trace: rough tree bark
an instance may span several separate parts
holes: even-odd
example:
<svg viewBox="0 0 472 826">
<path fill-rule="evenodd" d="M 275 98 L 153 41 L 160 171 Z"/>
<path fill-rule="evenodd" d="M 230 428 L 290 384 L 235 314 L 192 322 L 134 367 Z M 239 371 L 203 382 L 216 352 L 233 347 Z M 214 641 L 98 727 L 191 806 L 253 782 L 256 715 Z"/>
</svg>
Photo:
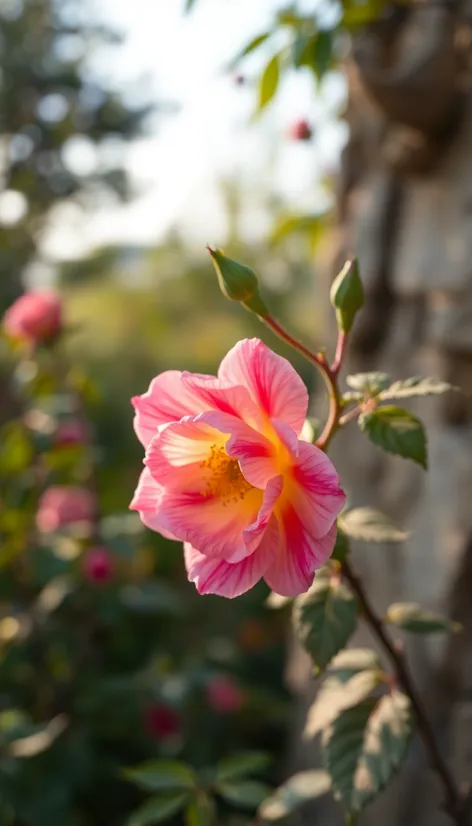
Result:
<svg viewBox="0 0 472 826">
<path fill-rule="evenodd" d="M 391 601 L 417 600 L 427 607 L 448 613 L 464 625 L 464 633 L 451 639 L 442 637 L 422 638 L 418 644 L 408 640 L 411 665 L 439 739 L 460 780 L 472 781 L 472 222 L 472 91 L 471 84 L 472 2 L 426 1 L 411 8 L 389 8 L 382 20 L 366 29 L 355 41 L 346 68 L 350 93 L 346 115 L 351 135 L 343 156 L 339 187 L 336 261 L 330 277 L 351 250 L 358 254 L 367 294 L 366 307 L 353 334 L 347 366 L 349 373 L 380 368 L 397 378 L 432 373 L 460 386 L 464 392 L 415 405 L 428 428 L 430 473 L 425 476 L 411 463 L 381 453 L 352 428 L 335 439 L 331 453 L 343 477 L 353 505 L 375 504 L 412 533 L 404 549 L 355 547 L 355 564 L 366 580 L 374 602 L 381 612 Z M 448 819 L 437 810 L 441 792 L 425 762 L 421 746 L 415 743 L 407 766 L 384 795 L 360 819 L 365 826 L 446 826 Z M 295 646 L 286 678 L 300 697 L 296 737 L 315 689 L 309 678 L 309 663 Z M 343 822 L 339 811 L 330 801 L 322 800 L 305 812 L 304 823 L 334 826 Z M 296 749 L 296 767 L 318 763 L 316 745 L 308 744 Z M 368 642 L 361 631 L 353 643 Z"/>
</svg>

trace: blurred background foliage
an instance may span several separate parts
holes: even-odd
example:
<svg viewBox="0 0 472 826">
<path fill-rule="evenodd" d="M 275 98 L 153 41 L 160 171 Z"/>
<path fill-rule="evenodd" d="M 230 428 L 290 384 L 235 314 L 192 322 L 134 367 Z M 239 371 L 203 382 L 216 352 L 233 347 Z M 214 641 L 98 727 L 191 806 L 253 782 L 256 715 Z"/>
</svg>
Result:
<svg viewBox="0 0 472 826">
<path fill-rule="evenodd" d="M 56 263 L 57 284 L 64 299 L 67 331 L 61 344 L 69 366 L 61 377 L 53 369 L 50 353 L 43 353 L 37 365 L 1 343 L 2 431 L 0 457 L 0 824 L 9 826 L 124 826 L 144 795 L 122 777 L 122 769 L 154 757 L 179 757 L 200 770 L 239 750 L 263 750 L 274 758 L 267 777 L 274 783 L 282 778 L 292 708 L 282 680 L 287 617 L 264 606 L 265 585 L 234 602 L 198 596 L 185 578 L 180 547 L 146 530 L 127 509 L 141 469 L 142 450 L 132 431 L 131 396 L 144 392 L 153 375 L 174 368 L 210 373 L 239 338 L 257 335 L 274 347 L 274 340 L 253 317 L 221 298 L 209 259 L 175 230 L 158 246 L 115 245 L 97 250 L 84 259 Z M 89 56 L 105 42 L 119 48 L 120 36 L 93 20 L 88 4 L 79 0 L 2 0 L 0 4 L 0 134 L 1 158 L 0 229 L 0 311 L 10 305 L 42 261 L 41 238 L 65 204 L 72 203 L 84 210 L 132 194 L 122 161 L 126 143 L 145 130 L 159 103 L 132 105 L 117 90 L 100 84 L 89 67 Z M 225 252 L 257 269 L 272 312 L 301 335 L 316 340 L 320 320 L 310 255 L 325 230 L 325 214 L 296 214 L 270 192 L 262 195 L 273 229 L 264 243 L 244 246 L 239 228 L 246 197 L 235 179 L 220 182 L 229 230 Z M 96 538 L 65 531 L 46 540 L 37 538 L 34 527 L 40 461 L 40 484 L 96 483 L 101 507 L 100 540 L 113 559 L 113 574 L 105 584 L 88 577 L 85 559 Z M 326 25 L 289 7 L 274 19 L 274 32 L 289 32 L 290 45 L 270 58 L 259 81 L 259 105 L 265 106 L 276 93 L 279 75 L 288 66 L 311 68 L 318 83 L 338 59 L 336 34 L 342 15 L 335 13 Z M 67 404 L 71 393 L 79 393 L 91 422 L 93 444 L 65 444 L 55 439 L 59 424 L 71 414 Z M 289 355 L 311 391 L 315 380 L 309 365 Z M 225 674 L 232 689 L 221 702 L 210 687 Z M 223 823 L 250 823 L 252 814 L 235 815 L 222 807 Z M 273 35 L 268 32 L 246 46 L 241 60 Z M 357 11 L 372 14 L 372 4 L 356 4 Z M 92 161 L 76 165 L 77 150 Z"/>
</svg>

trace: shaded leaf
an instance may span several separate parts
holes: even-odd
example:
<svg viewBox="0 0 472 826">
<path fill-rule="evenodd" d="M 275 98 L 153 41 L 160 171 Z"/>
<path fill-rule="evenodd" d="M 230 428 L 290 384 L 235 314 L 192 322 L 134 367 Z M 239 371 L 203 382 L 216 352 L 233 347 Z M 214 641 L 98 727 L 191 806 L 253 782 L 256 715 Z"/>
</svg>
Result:
<svg viewBox="0 0 472 826">
<path fill-rule="evenodd" d="M 23 425 L 19 422 L 9 422 L 1 429 L 0 438 L 0 473 L 9 474 L 13 474 L 21 472 L 30 466 L 33 458 L 33 449 L 32 444 Z"/>
<path fill-rule="evenodd" d="M 259 88 L 258 111 L 264 109 L 274 96 L 277 90 L 279 82 L 279 55 L 275 55 L 268 62 L 261 76 Z"/>
<path fill-rule="evenodd" d="M 268 796 L 272 791 L 270 787 L 258 781 L 243 781 L 238 781 L 219 783 L 217 786 L 217 791 L 225 801 L 237 807 L 256 809 Z"/>
<path fill-rule="evenodd" d="M 319 80 L 321 80 L 329 68 L 331 63 L 333 47 L 333 32 L 330 30 L 322 30 L 317 33 L 314 45 L 314 70 Z"/>
<path fill-rule="evenodd" d="M 266 607 L 275 610 L 285 607 L 293 601 L 292 597 L 287 597 L 271 592 L 267 598 L 265 602 Z"/>
<path fill-rule="evenodd" d="M 391 382 L 390 376 L 386 372 L 372 371 L 374 372 L 359 373 L 346 376 L 346 381 L 349 387 L 356 391 L 361 391 L 366 393 L 370 396 L 374 396 L 389 386 Z"/>
<path fill-rule="evenodd" d="M 136 785 L 140 788 L 147 791 L 182 791 L 196 789 L 196 778 L 194 773 L 190 767 L 178 761 L 160 759 L 148 761 L 135 767 L 129 768 L 123 770 L 123 776 L 128 780 Z"/>
<path fill-rule="evenodd" d="M 127 826 L 153 826 L 171 818 L 184 808 L 189 801 L 189 792 L 175 792 L 161 796 L 152 798 L 145 803 L 137 810 L 133 814 L 127 822 Z"/>
<path fill-rule="evenodd" d="M 342 563 L 345 560 L 349 553 L 349 542 L 347 537 L 345 533 L 338 526 L 335 545 L 332 554 L 332 559 Z"/>
<path fill-rule="evenodd" d="M 419 605 L 415 603 L 395 603 L 389 606 L 385 619 L 387 622 L 410 632 L 417 633 L 458 632 L 463 628 L 459 623 L 453 621 L 448 618 L 434 612 L 424 609 Z"/>
<path fill-rule="evenodd" d="M 49 749 L 59 736 L 64 732 L 68 725 L 68 717 L 64 714 L 60 714 L 54 718 L 45 726 L 37 726 L 33 733 L 10 742 L 7 750 L 10 755 L 20 758 L 26 758 L 33 757 Z"/>
<path fill-rule="evenodd" d="M 325 764 L 331 776 L 334 794 L 351 816 L 356 816 L 387 784 L 398 769 L 406 755 L 412 729 L 412 717 L 408 698 L 397 690 L 379 700 L 368 699 L 359 705 L 343 712 L 323 736 L 323 756 Z"/>
<path fill-rule="evenodd" d="M 392 405 L 379 407 L 372 412 L 362 414 L 358 420 L 360 429 L 366 433 L 372 442 L 390 453 L 411 459 L 426 469 L 427 465 L 427 443 L 425 430 L 421 421 L 408 411 Z"/>
<path fill-rule="evenodd" d="M 294 627 L 298 637 L 312 658 L 317 670 L 323 670 L 335 654 L 345 645 L 356 626 L 357 614 L 357 601 L 348 587 L 337 578 L 319 572 L 308 592 L 297 598 L 294 603 L 293 616 Z"/>
<path fill-rule="evenodd" d="M 271 760 L 270 756 L 261 752 L 248 752 L 231 756 L 220 761 L 217 766 L 217 780 L 222 782 L 240 778 L 263 770 L 270 764 Z"/>
<path fill-rule="evenodd" d="M 320 690 L 318 695 L 308 712 L 304 733 L 304 737 L 311 738 L 332 724 L 342 712 L 357 705 L 367 698 L 380 683 L 382 672 L 378 669 L 371 669 L 358 672 L 345 682 L 327 679 Z"/>
<path fill-rule="evenodd" d="M 260 806 L 258 814 L 263 820 L 276 820 L 286 817 L 306 802 L 326 794 L 331 789 L 331 780 L 329 774 L 322 770 L 307 770 L 294 775 L 282 785 Z"/>
<path fill-rule="evenodd" d="M 452 391 L 457 391 L 458 388 L 448 383 L 433 377 L 420 378 L 422 377 L 411 377 L 411 378 L 395 382 L 380 393 L 380 398 L 383 400 L 391 399 L 408 398 L 420 396 L 437 395 Z"/>
<path fill-rule="evenodd" d="M 211 826 L 214 822 L 214 803 L 212 798 L 204 792 L 199 792 L 197 798 L 188 805 L 185 811 L 185 818 L 186 826 Z"/>
<path fill-rule="evenodd" d="M 403 542 L 408 536 L 408 534 L 398 529 L 390 519 L 384 514 L 376 509 L 368 507 L 360 507 L 342 513 L 338 519 L 338 523 L 341 528 L 347 535 L 353 539 L 368 542 L 391 543 Z"/>
<path fill-rule="evenodd" d="M 340 651 L 331 662 L 328 671 L 330 679 L 334 678 L 343 683 L 347 682 L 351 677 L 360 672 L 367 670 L 380 671 L 381 667 L 377 654 L 372 649 L 362 648 L 351 648 Z"/>
</svg>

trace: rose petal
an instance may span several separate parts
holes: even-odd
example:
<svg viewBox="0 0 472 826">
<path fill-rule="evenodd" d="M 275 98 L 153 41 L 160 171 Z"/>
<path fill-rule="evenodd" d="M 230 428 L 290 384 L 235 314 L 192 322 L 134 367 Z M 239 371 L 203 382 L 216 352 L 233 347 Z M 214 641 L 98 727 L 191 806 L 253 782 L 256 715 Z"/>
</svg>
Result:
<svg viewBox="0 0 472 826">
<path fill-rule="evenodd" d="M 339 477 L 333 464 L 327 455 L 315 445 L 299 441 L 299 457 L 291 472 L 291 480 L 287 481 L 286 490 L 287 499 L 305 528 L 314 538 L 322 538 L 328 531 L 345 505 L 346 497 L 339 483 Z"/>
<path fill-rule="evenodd" d="M 283 526 L 279 522 L 280 530 L 280 541 L 279 550 L 276 558 L 270 565 L 264 575 L 264 579 L 272 590 L 281 596 L 294 597 L 308 590 L 312 582 L 315 570 L 322 566 L 330 556 L 333 550 L 336 538 L 337 527 L 335 523 L 328 533 L 322 538 L 316 539 L 306 532 L 295 513 L 286 511 Z"/>
<path fill-rule="evenodd" d="M 182 379 L 183 373 L 179 371 L 167 371 L 153 379 L 147 392 L 140 396 L 132 397 L 132 403 L 136 412 L 134 423 L 135 432 L 142 444 L 146 447 L 159 430 L 170 422 L 177 421 L 188 415 L 194 416 L 207 408 L 199 395 L 192 390 Z"/>
<path fill-rule="evenodd" d="M 243 385 L 248 389 L 257 406 L 270 418 L 276 418 L 291 426 L 296 433 L 300 433 L 305 420 L 308 406 L 308 392 L 302 380 L 288 361 L 271 351 L 258 339 L 247 339 L 238 343 L 227 355 L 221 363 L 218 376 L 221 381 L 229 385 Z"/>
<path fill-rule="evenodd" d="M 161 503 L 164 492 L 163 488 L 156 483 L 149 470 L 146 467 L 142 472 L 132 501 L 129 508 L 138 511 L 142 522 L 149 528 L 160 533 L 166 538 L 175 540 L 176 538 L 171 532 L 166 529 L 164 519 L 161 514 Z"/>
<path fill-rule="evenodd" d="M 249 590 L 261 579 L 277 550 L 278 532 L 276 521 L 274 517 L 269 523 L 261 543 L 257 550 L 249 556 L 235 563 L 212 559 L 203 555 L 188 543 L 184 545 L 185 562 L 189 581 L 194 582 L 200 594 L 216 594 L 224 597 L 233 598 L 239 596 Z"/>
</svg>

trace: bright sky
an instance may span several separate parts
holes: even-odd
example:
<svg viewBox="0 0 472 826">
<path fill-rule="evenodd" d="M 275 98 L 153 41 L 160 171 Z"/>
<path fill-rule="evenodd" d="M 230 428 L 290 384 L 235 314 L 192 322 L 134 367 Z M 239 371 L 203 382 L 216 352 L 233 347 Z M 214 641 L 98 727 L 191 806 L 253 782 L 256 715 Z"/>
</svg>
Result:
<svg viewBox="0 0 472 826">
<path fill-rule="evenodd" d="M 226 227 L 219 180 L 236 177 L 249 190 L 261 182 L 261 188 L 284 196 L 294 210 L 314 211 L 320 206 L 318 182 L 321 173 L 336 166 L 344 139 L 344 130 L 333 119 L 344 97 L 344 84 L 340 78 L 329 74 L 318 91 L 310 72 L 297 72 L 286 79 L 275 103 L 254 125 L 250 121 L 257 93 L 252 81 L 257 75 L 265 55 L 250 57 L 243 67 L 249 82 L 239 87 L 224 67 L 246 42 L 269 26 L 275 9 L 282 4 L 276 0 L 198 0 L 191 14 L 184 16 L 182 0 L 93 0 L 97 14 L 126 35 L 125 45 L 95 56 L 95 69 L 114 85 L 124 89 L 142 76 L 155 99 L 175 103 L 179 111 L 155 118 L 155 131 L 129 147 L 127 161 L 139 196 L 127 207 L 107 207 L 84 222 L 73 213 L 48 238 L 47 253 L 71 258 L 90 248 L 107 242 L 154 243 L 163 237 L 173 225 L 183 229 L 190 241 L 222 242 Z M 288 124 L 301 117 L 309 119 L 316 128 L 315 140 L 306 144 L 286 140 Z M 261 213 L 258 220 L 249 219 L 242 231 L 257 236 L 266 230 Z"/>
</svg>

